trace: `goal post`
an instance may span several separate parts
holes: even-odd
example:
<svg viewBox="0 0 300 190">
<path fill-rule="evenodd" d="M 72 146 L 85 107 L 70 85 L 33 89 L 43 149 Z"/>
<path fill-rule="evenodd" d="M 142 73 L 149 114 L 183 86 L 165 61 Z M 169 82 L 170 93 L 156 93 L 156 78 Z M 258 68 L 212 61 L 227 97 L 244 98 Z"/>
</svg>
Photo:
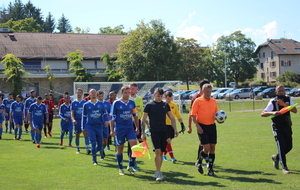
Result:
<svg viewBox="0 0 300 190">
<path fill-rule="evenodd" d="M 182 104 L 180 98 L 180 96 L 176 97 L 177 93 L 179 94 L 180 90 L 180 81 L 134 81 L 130 82 L 75 82 L 73 83 L 74 95 L 76 94 L 76 90 L 77 88 L 81 88 L 84 92 L 88 92 L 92 88 L 96 90 L 96 91 L 101 90 L 105 93 L 104 94 L 105 99 L 108 99 L 109 93 L 109 92 L 114 91 L 117 93 L 117 98 L 120 98 L 121 96 L 120 90 L 123 85 L 128 85 L 131 83 L 136 83 L 138 86 L 138 90 L 137 95 L 143 98 L 145 104 L 146 103 L 153 98 L 152 97 L 152 96 L 156 88 L 159 87 L 166 91 L 170 90 L 174 92 L 174 96 L 173 100 L 179 107 L 181 112 L 182 112 L 182 108 L 181 110 Z"/>
</svg>

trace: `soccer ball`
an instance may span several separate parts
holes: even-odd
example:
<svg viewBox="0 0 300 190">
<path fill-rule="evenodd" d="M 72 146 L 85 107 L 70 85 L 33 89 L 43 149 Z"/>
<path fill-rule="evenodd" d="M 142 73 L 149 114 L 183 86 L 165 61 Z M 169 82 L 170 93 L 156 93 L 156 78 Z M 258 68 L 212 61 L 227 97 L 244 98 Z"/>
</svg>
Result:
<svg viewBox="0 0 300 190">
<path fill-rule="evenodd" d="M 146 129 L 145 132 L 145 134 L 149 137 L 151 134 L 150 130 L 148 129 Z"/>
<path fill-rule="evenodd" d="M 221 110 L 217 112 L 216 113 L 215 117 L 218 122 L 223 122 L 227 119 L 227 115 L 225 111 Z"/>
</svg>

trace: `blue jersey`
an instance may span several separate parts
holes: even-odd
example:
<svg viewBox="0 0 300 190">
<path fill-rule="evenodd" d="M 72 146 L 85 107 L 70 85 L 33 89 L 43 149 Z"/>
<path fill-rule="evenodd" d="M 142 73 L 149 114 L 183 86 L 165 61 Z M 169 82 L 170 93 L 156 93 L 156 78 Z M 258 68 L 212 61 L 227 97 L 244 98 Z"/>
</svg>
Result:
<svg viewBox="0 0 300 190">
<path fill-rule="evenodd" d="M 13 99 L 7 100 L 9 99 L 5 99 L 3 100 L 3 104 L 5 107 L 6 114 L 7 113 L 11 112 L 10 111 L 10 108 L 11 104 L 15 101 Z"/>
<path fill-rule="evenodd" d="M 24 117 L 24 106 L 23 102 L 18 102 L 14 101 L 11 105 L 10 108 L 10 112 L 12 112 L 12 116 L 13 118 L 20 117 Z"/>
<path fill-rule="evenodd" d="M 72 102 L 71 107 L 71 111 L 72 109 L 74 113 L 74 117 L 76 120 L 80 120 L 82 119 L 82 115 L 83 105 L 88 101 L 84 100 L 81 100 L 80 102 L 77 100 L 76 100 Z"/>
<path fill-rule="evenodd" d="M 107 114 L 105 107 L 103 102 L 99 101 L 98 100 L 95 104 L 90 101 L 89 101 L 84 104 L 83 108 L 82 121 L 82 125 L 84 129 L 86 124 L 90 125 L 88 126 L 95 125 L 100 125 L 104 126 L 104 123 L 108 121 Z"/>
<path fill-rule="evenodd" d="M 32 104 L 36 102 L 36 98 L 33 99 L 29 98 L 27 100 L 26 98 L 25 105 L 25 109 L 28 110 L 31 105 Z"/>
<path fill-rule="evenodd" d="M 41 103 L 39 106 L 37 103 L 32 103 L 34 104 L 31 104 L 28 110 L 31 115 L 30 114 L 31 118 L 31 121 L 37 124 L 41 124 L 40 125 L 44 123 L 44 115 L 48 113 L 47 109 L 45 104 Z"/>
<path fill-rule="evenodd" d="M 71 119 L 71 104 L 67 105 L 65 103 L 61 105 L 59 110 L 59 114 L 60 118 L 64 120 L 68 118 L 70 121 Z"/>
<path fill-rule="evenodd" d="M 4 104 L 0 105 L 0 120 L 2 121 L 4 117 L 5 106 L 3 105 Z M 2 123 L 1 121 L 0 125 Z"/>
<path fill-rule="evenodd" d="M 119 100 L 114 101 L 111 108 L 111 114 L 110 112 L 111 118 L 111 120 L 114 120 L 116 124 L 116 125 L 129 126 L 129 125 L 132 126 L 133 124 L 133 122 L 132 117 L 138 116 L 137 115 L 136 107 L 134 102 L 135 101 L 133 101 L 129 99 L 127 103 L 123 102 L 120 98 Z"/>
<path fill-rule="evenodd" d="M 111 105 L 108 101 L 103 101 L 104 106 L 108 114 L 109 112 L 110 114 Z"/>
</svg>

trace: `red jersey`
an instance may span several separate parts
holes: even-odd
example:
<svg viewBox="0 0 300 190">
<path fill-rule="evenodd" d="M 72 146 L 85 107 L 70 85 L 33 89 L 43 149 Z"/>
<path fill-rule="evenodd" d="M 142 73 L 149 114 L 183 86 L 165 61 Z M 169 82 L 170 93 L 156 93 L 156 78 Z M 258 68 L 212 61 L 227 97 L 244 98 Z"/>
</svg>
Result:
<svg viewBox="0 0 300 190">
<path fill-rule="evenodd" d="M 65 103 L 64 98 L 61 98 L 58 105 L 60 106 Z M 72 100 L 70 100 L 70 105 L 72 102 Z"/>
</svg>

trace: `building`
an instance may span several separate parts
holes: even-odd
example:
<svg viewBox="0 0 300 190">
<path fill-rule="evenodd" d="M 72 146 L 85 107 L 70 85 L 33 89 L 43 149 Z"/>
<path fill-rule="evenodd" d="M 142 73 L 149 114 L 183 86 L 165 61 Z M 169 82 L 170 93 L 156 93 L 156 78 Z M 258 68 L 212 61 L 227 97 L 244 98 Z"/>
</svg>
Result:
<svg viewBox="0 0 300 190">
<path fill-rule="evenodd" d="M 300 42 L 292 39 L 272 39 L 258 46 L 255 52 L 257 54 L 260 61 L 259 65 L 257 67 L 257 78 L 262 79 L 268 83 L 275 83 L 278 76 L 283 74 L 284 72 L 289 70 L 295 72 L 300 76 Z"/>
<path fill-rule="evenodd" d="M 24 76 L 23 90 L 24 88 L 27 92 L 33 89 L 37 91 L 37 94 L 42 95 L 49 91 L 49 81 L 44 67 L 49 64 L 54 75 L 54 94 L 57 96 L 66 91 L 73 92 L 73 81 L 76 75 L 70 74 L 68 61 L 66 55 L 77 50 L 81 50 L 83 58 L 82 65 L 92 74 L 96 74 L 94 78 L 95 81 L 106 81 L 107 75 L 103 73 L 105 69 L 105 65 L 99 58 L 105 53 L 117 53 L 118 44 L 119 44 L 124 35 L 95 34 L 83 34 L 61 33 L 32 33 L 10 32 L 0 30 L 0 55 L 2 58 L 7 54 L 11 53 L 21 59 L 24 64 L 24 68 L 29 75 Z M 0 91 L 12 91 L 11 86 L 4 80 L 0 80 Z M 0 77 L 4 79 L 3 72 L 4 68 L 2 63 L 0 65 Z"/>
</svg>

